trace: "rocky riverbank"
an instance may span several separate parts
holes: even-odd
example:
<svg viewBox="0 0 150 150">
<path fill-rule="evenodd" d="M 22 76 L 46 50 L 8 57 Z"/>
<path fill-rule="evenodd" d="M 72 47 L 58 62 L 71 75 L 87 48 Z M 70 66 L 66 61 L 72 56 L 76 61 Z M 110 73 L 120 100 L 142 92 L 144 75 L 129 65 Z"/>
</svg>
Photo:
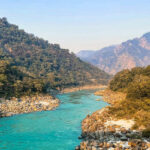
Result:
<svg viewBox="0 0 150 150">
<path fill-rule="evenodd" d="M 82 133 L 80 138 L 83 140 L 80 144 L 80 145 L 76 147 L 76 150 L 126 150 L 130 149 L 131 150 L 150 150 L 150 140 L 149 136 L 145 136 L 145 134 L 143 134 L 143 128 L 142 127 L 136 130 L 133 129 L 134 123 L 135 125 L 135 121 L 133 118 L 127 119 L 124 118 L 120 119 L 117 118 L 113 115 L 109 111 L 111 107 L 116 107 L 114 106 L 118 105 L 118 101 L 120 101 L 124 100 L 125 96 L 123 93 L 111 93 L 111 90 L 108 90 L 104 91 L 96 92 L 97 95 L 101 95 L 105 97 L 103 98 L 112 105 L 105 108 L 97 111 L 92 114 L 93 115 L 88 115 L 82 122 Z"/>
<path fill-rule="evenodd" d="M 27 96 L 19 98 L 13 98 L 9 100 L 1 99 L 0 102 L 0 117 L 6 117 L 18 114 L 27 113 L 38 111 L 41 111 L 52 110 L 59 106 L 60 101 L 56 98 L 53 97 L 49 95 L 36 95 L 31 97 Z"/>
</svg>

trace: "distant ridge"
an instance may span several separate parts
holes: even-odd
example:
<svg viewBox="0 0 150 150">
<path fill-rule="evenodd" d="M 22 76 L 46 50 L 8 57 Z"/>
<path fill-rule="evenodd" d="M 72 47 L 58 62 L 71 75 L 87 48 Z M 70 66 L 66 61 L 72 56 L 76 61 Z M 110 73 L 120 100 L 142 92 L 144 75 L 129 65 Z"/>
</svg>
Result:
<svg viewBox="0 0 150 150">
<path fill-rule="evenodd" d="M 78 53 L 77 52 L 77 56 L 81 58 L 81 59 L 94 65 L 107 72 L 111 74 L 114 74 L 124 69 L 130 69 L 137 66 L 146 66 L 150 64 L 150 32 L 147 33 L 142 36 L 142 37 L 129 40 L 118 45 L 106 47 L 96 51 L 83 51 L 83 50 Z"/>
</svg>

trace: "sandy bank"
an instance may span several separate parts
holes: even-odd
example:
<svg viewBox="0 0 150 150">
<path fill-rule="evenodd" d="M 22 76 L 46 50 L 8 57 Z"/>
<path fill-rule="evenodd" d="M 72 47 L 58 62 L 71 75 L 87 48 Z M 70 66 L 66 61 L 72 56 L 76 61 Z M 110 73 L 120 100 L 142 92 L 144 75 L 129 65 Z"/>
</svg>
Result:
<svg viewBox="0 0 150 150">
<path fill-rule="evenodd" d="M 92 90 L 97 89 L 102 89 L 108 87 L 104 85 L 87 85 L 83 86 L 71 87 L 63 89 L 60 93 L 66 93 L 78 91 L 83 90 L 87 90 L 92 89 L 90 90 L 94 89 Z"/>
</svg>

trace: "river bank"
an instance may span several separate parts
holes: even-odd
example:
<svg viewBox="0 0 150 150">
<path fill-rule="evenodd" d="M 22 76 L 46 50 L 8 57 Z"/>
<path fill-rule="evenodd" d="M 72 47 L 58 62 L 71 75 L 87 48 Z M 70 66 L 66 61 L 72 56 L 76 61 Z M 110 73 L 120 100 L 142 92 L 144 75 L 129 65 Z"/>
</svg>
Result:
<svg viewBox="0 0 150 150">
<path fill-rule="evenodd" d="M 56 98 L 53 97 L 49 95 L 37 95 L 33 96 L 26 96 L 19 98 L 12 98 L 9 100 L 1 99 L 0 102 L 0 117 L 5 117 L 12 116 L 17 114 L 28 113 L 37 111 L 41 111 L 52 110 L 59 106 L 60 101 Z"/>
<path fill-rule="evenodd" d="M 104 85 L 85 85 L 83 86 L 79 86 L 75 87 L 65 88 L 59 92 L 62 93 L 67 93 L 74 92 L 82 90 L 89 90 L 100 89 L 104 89 L 108 86 Z"/>
<path fill-rule="evenodd" d="M 86 86 L 82 86 L 66 88 L 60 91 L 58 90 L 49 90 L 49 94 L 50 93 L 54 96 L 46 95 L 40 95 L 30 96 L 26 96 L 19 98 L 15 98 L 15 97 L 8 100 L 1 98 L 0 101 L 0 117 L 5 117 L 12 116 L 17 114 L 28 113 L 32 112 L 41 111 L 52 110 L 59 106 L 60 101 L 56 98 L 55 98 L 58 93 L 67 93 L 74 92 L 82 90 L 102 89 L 107 87 L 103 85 L 84 85 Z"/>
<path fill-rule="evenodd" d="M 80 138 L 84 139 L 83 140 L 80 144 L 80 145 L 75 148 L 78 150 L 97 150 L 101 149 L 122 150 L 129 149 L 133 150 L 137 150 L 139 149 L 146 150 L 150 149 L 150 138 L 145 136 L 143 133 L 143 128 L 135 130 L 133 128 L 134 124 L 135 126 L 135 122 L 134 118 L 127 119 L 125 118 L 121 118 L 119 119 L 110 113 L 110 109 L 113 107 L 117 107 L 119 106 L 121 101 L 125 100 L 125 94 L 120 92 L 111 92 L 113 91 L 106 89 L 108 90 L 105 90 L 99 91 L 94 94 L 98 95 L 103 96 L 103 100 L 107 102 L 111 105 L 104 108 L 95 112 L 91 115 L 88 115 L 82 122 L 82 133 Z"/>
</svg>

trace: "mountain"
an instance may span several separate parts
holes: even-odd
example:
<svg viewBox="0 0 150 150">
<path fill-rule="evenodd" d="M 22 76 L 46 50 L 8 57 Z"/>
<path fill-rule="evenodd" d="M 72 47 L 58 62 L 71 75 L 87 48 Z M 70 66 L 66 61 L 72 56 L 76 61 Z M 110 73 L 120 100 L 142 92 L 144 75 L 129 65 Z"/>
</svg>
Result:
<svg viewBox="0 0 150 150">
<path fill-rule="evenodd" d="M 107 83 L 110 77 L 108 74 L 94 66 L 83 61 L 76 57 L 74 53 L 69 53 L 69 50 L 63 49 L 57 44 L 51 44 L 47 41 L 37 37 L 32 34 L 27 34 L 24 30 L 20 30 L 17 26 L 9 23 L 5 17 L 0 20 L 0 61 L 4 64 L 1 68 L 7 68 L 7 65 L 4 63 L 8 63 L 10 70 L 17 69 L 17 72 L 22 72 L 20 74 L 25 74 L 26 78 L 34 79 L 37 83 L 37 79 L 40 81 L 39 88 L 44 85 L 45 85 L 51 88 L 61 88 L 71 86 L 81 85 L 88 84 L 94 84 L 98 83 L 105 84 Z M 9 77 L 6 73 L 10 73 L 2 69 L 4 71 L 0 71 L 0 87 L 2 90 L 7 83 L 3 81 Z M 13 87 L 15 83 L 13 79 L 13 82 L 9 82 Z M 24 75 L 23 76 L 20 81 L 20 82 L 24 81 Z M 10 71 L 11 73 L 16 71 Z M 38 86 L 38 84 L 35 85 Z"/>
<path fill-rule="evenodd" d="M 84 51 L 79 52 L 77 55 L 79 57 L 83 60 L 92 64 L 107 72 L 111 74 L 114 74 L 124 69 L 130 69 L 137 66 L 146 66 L 150 64 L 150 33 L 147 33 L 142 36 L 143 37 L 133 39 L 122 43 L 119 45 L 117 45 L 106 47 L 96 51 L 85 51 L 85 54 Z"/>
</svg>

